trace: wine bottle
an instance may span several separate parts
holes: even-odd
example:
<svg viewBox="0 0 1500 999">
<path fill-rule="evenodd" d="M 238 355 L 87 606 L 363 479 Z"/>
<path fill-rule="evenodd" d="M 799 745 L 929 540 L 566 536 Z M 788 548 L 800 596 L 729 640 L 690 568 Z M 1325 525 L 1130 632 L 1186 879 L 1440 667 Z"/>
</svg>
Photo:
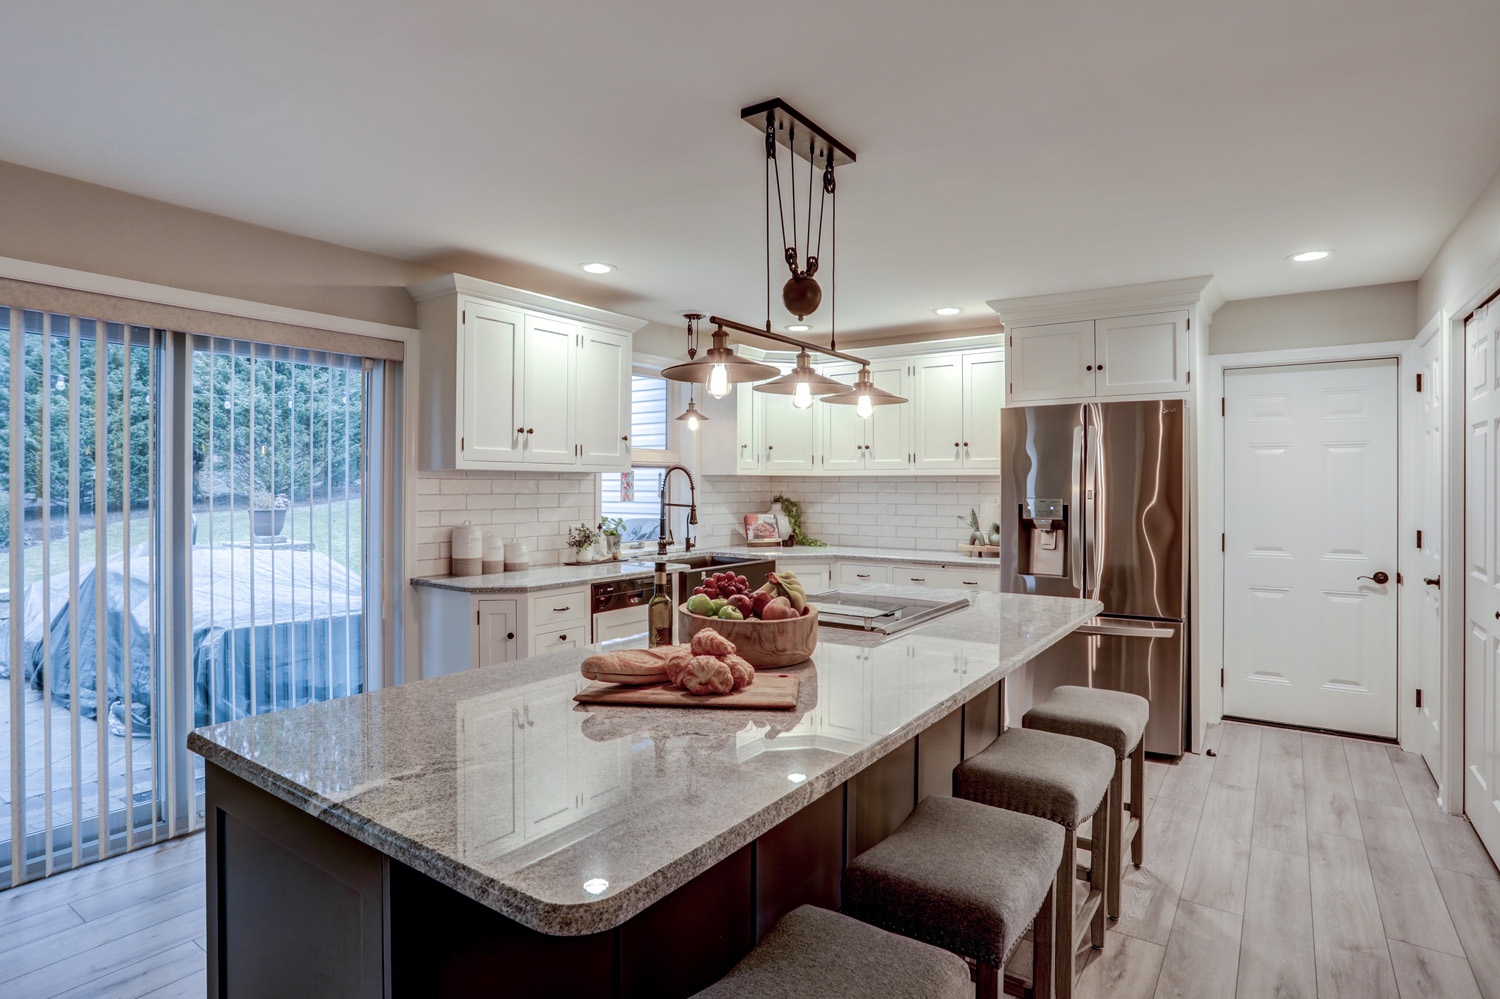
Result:
<svg viewBox="0 0 1500 999">
<path fill-rule="evenodd" d="M 648 642 L 650 647 L 666 646 L 672 644 L 672 631 L 673 601 L 671 596 L 666 563 L 658 561 L 655 565 L 655 581 L 653 593 L 648 604 Z"/>
</svg>

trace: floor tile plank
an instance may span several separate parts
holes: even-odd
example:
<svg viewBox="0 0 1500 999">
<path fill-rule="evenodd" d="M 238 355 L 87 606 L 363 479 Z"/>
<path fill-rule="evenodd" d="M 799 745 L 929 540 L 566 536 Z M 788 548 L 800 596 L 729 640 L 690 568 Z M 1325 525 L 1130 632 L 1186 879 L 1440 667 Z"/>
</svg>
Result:
<svg viewBox="0 0 1500 999">
<path fill-rule="evenodd" d="M 1261 743 L 1263 728 L 1259 726 L 1225 722 L 1211 778 L 1213 782 L 1255 788 L 1261 752 Z"/>
<path fill-rule="evenodd" d="M 1189 753 L 1183 755 L 1175 765 L 1171 766 L 1162 783 L 1159 793 L 1160 797 L 1201 804 L 1205 800 L 1215 764 L 1214 758 Z"/>
<path fill-rule="evenodd" d="M 1313 999 L 1317 993 L 1310 883 L 1307 857 L 1257 847 L 1252 847 L 1239 959 L 1237 999 L 1263 999 L 1268 996 L 1283 999 Z"/>
<path fill-rule="evenodd" d="M 1397 999 L 1398 994 L 1374 886 L 1362 841 L 1320 833 L 1309 833 L 1309 863 L 1317 979 L 1319 999 Z"/>
<path fill-rule="evenodd" d="M 1181 895 L 1185 900 L 1236 914 L 1243 914 L 1255 805 L 1255 789 L 1246 787 L 1215 783 L 1209 788 Z"/>
<path fill-rule="evenodd" d="M 1500 882 L 1436 868 L 1434 874 L 1439 885 L 1479 987 L 1483 999 L 1500 999 Z"/>
<path fill-rule="evenodd" d="M 1352 784 L 1342 741 L 1335 737 L 1312 733 L 1303 733 L 1304 782 L 1307 801 L 1307 821 L 1309 833 L 1324 833 L 1362 840 Z"/>
<path fill-rule="evenodd" d="M 1482 999 L 1477 983 L 1467 960 L 1416 946 L 1397 940 L 1391 940 L 1390 948 L 1401 999 Z"/>
<path fill-rule="evenodd" d="M 134 963 L 86 982 L 66 991 L 57 993 L 55 999 L 86 999 L 90 997 L 109 996 L 113 999 L 135 999 L 181 982 L 190 977 L 204 964 L 204 955 L 189 942 L 152 955 Z"/>
<path fill-rule="evenodd" d="M 1147 817 L 1145 831 L 1146 852 L 1142 869 L 1126 866 L 1122 886 L 1120 919 L 1111 927 L 1121 933 L 1166 946 L 1177 911 L 1177 904 L 1197 833 L 1202 810 L 1201 804 L 1162 797 Z"/>
<path fill-rule="evenodd" d="M 1405 806 L 1405 798 L 1385 746 L 1381 744 L 1346 738 L 1343 742 L 1355 799 Z"/>
<path fill-rule="evenodd" d="M 1157 999 L 1234 999 L 1241 938 L 1241 918 L 1234 914 L 1182 901 L 1179 905 L 1171 936 L 1164 955 L 1156 992 Z"/>
<path fill-rule="evenodd" d="M 1078 977 L 1074 994 L 1077 999 L 1091 999 L 1095 997 L 1114 999 L 1150 999 L 1154 997 L 1166 947 L 1131 937 L 1120 935 L 1108 940 L 1104 951 L 1090 951 L 1087 965 Z"/>
<path fill-rule="evenodd" d="M 1464 952 L 1431 868 L 1426 862 L 1421 840 L 1410 814 L 1404 806 L 1383 805 L 1363 800 L 1358 803 L 1367 857 L 1375 887 L 1385 934 L 1388 938 L 1461 957 Z"/>
<path fill-rule="evenodd" d="M 1306 857 L 1307 851 L 1306 795 L 1301 752 L 1296 755 L 1262 753 L 1259 780 L 1257 784 L 1252 842 L 1256 846 Z"/>
</svg>

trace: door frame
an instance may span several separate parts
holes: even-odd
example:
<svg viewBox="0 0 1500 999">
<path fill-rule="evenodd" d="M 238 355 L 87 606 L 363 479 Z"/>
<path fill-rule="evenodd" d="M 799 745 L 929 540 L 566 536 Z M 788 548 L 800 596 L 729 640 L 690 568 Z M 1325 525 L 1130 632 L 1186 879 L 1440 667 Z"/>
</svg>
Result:
<svg viewBox="0 0 1500 999">
<path fill-rule="evenodd" d="M 1200 404 L 1210 422 L 1199 455 L 1198 484 L 1200 495 L 1198 527 L 1194 535 L 1203 571 L 1200 581 L 1199 620 L 1194 622 L 1200 636 L 1198 669 L 1192 679 L 1196 687 L 1193 698 L 1196 707 L 1192 745 L 1201 745 L 1206 726 L 1221 721 L 1224 711 L 1222 672 L 1224 667 L 1225 573 L 1227 563 L 1215 536 L 1224 533 L 1225 476 L 1223 411 L 1213 416 L 1212 396 L 1225 397 L 1225 370 L 1390 359 L 1396 362 L 1398 391 L 1406 383 L 1411 367 L 1412 341 L 1402 340 L 1359 344 L 1207 355 Z M 1410 511 L 1404 501 L 1406 482 L 1405 413 L 1397 408 L 1397 472 L 1398 540 L 1409 533 L 1406 518 Z M 1400 585 L 1397 589 L 1397 641 L 1398 739 L 1402 730 L 1400 704 L 1408 695 L 1401 640 L 1402 601 Z M 1407 546 L 1398 544 L 1396 572 L 1401 573 L 1408 558 Z"/>
</svg>

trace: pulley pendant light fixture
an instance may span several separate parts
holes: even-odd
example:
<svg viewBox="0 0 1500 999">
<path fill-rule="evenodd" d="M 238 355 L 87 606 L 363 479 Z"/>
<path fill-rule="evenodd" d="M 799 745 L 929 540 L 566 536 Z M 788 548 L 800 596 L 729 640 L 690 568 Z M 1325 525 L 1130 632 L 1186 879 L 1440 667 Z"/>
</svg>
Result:
<svg viewBox="0 0 1500 999">
<path fill-rule="evenodd" d="M 772 380 L 755 385 L 753 391 L 771 394 L 791 395 L 794 408 L 807 409 L 812 405 L 814 396 L 823 396 L 847 391 L 849 387 L 843 383 L 819 374 L 812 369 L 810 353 L 805 348 L 798 353 L 795 369 Z"/>
<path fill-rule="evenodd" d="M 777 376 L 780 372 L 776 367 L 738 356 L 728 344 L 728 335 L 721 326 L 715 329 L 711 338 L 711 346 L 700 359 L 696 359 L 697 323 L 704 317 L 696 312 L 684 315 L 688 321 L 689 361 L 663 369 L 660 375 L 667 380 L 686 382 L 703 382 L 707 393 L 715 398 L 722 398 L 728 394 L 734 384 L 761 381 Z"/>
<path fill-rule="evenodd" d="M 822 402 L 840 405 L 854 405 L 858 416 L 866 419 L 873 415 L 873 406 L 904 404 L 910 400 L 877 387 L 873 383 L 869 367 L 866 365 L 861 367 L 854 386 L 841 393 L 823 397 Z"/>
</svg>

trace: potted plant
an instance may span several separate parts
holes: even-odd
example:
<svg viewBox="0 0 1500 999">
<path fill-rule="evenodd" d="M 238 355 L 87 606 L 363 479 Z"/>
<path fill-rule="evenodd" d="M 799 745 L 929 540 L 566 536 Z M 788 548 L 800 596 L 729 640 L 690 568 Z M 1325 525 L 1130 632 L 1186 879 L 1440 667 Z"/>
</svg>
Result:
<svg viewBox="0 0 1500 999">
<path fill-rule="evenodd" d="M 283 529 L 287 511 L 290 506 L 289 498 L 284 494 L 273 495 L 269 490 L 258 488 L 251 493 L 251 530 L 254 537 L 267 538 L 278 536 Z"/>
<path fill-rule="evenodd" d="M 804 531 L 803 522 L 804 511 L 799 502 L 782 494 L 777 494 L 773 499 L 773 509 L 779 508 L 780 512 L 785 516 L 789 534 L 785 543 L 786 547 L 798 546 L 825 547 L 826 543 L 810 536 Z"/>
<path fill-rule="evenodd" d="M 568 544 L 574 553 L 574 563 L 580 563 L 586 561 L 585 554 L 595 544 L 599 537 L 599 533 L 585 524 L 581 524 L 575 528 L 569 528 L 568 535 Z"/>
<path fill-rule="evenodd" d="M 623 518 L 604 517 L 600 525 L 600 529 L 607 556 L 615 557 L 619 551 L 621 540 L 625 527 L 625 522 Z"/>
</svg>

